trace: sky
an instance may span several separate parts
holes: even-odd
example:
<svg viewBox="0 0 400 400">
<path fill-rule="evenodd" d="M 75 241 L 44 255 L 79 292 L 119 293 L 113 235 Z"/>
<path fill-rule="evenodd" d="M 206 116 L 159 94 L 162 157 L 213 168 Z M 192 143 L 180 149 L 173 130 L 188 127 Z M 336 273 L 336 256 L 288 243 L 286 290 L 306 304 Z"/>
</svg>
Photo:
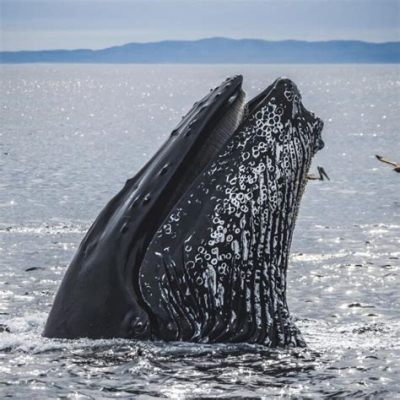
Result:
<svg viewBox="0 0 400 400">
<path fill-rule="evenodd" d="M 352 39 L 376 42 L 400 41 L 400 0 L 186 0 L 0 0 L 0 50 L 6 51 L 21 50 L 90 48 L 95 49 L 133 42 L 144 42 L 171 39 L 187 40 L 219 36 L 235 38 L 259 38 L 269 40 L 279 40 L 292 39 L 313 41 L 339 39 Z"/>
</svg>

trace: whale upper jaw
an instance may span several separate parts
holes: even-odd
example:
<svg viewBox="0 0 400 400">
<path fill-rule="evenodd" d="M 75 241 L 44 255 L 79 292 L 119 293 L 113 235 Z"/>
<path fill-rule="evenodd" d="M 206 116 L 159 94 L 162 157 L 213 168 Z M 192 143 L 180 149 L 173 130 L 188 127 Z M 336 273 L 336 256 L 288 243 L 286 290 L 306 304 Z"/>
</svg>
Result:
<svg viewBox="0 0 400 400">
<path fill-rule="evenodd" d="M 177 330 L 179 336 L 168 336 L 171 320 L 162 326 L 152 303 L 149 299 L 142 275 L 151 275 L 151 268 L 145 269 L 145 258 L 155 253 L 152 247 L 157 236 L 171 216 L 202 174 L 210 168 L 222 154 L 229 154 L 231 141 L 237 131 L 258 121 L 251 119 L 275 94 L 281 96 L 289 86 L 296 103 L 295 111 L 304 113 L 312 126 L 312 134 L 307 137 L 305 152 L 307 156 L 298 178 L 304 180 L 304 174 L 314 153 L 323 145 L 320 136 L 323 123 L 302 107 L 300 94 L 293 83 L 286 79 L 279 79 L 252 100 L 245 106 L 241 75 L 228 79 L 194 106 L 182 120 L 166 142 L 136 176 L 126 182 L 125 186 L 104 208 L 84 238 L 60 286 L 44 330 L 44 336 L 66 338 L 88 337 L 97 338 L 123 337 L 130 338 L 164 338 L 168 340 L 207 340 L 236 341 L 250 339 L 236 332 L 230 336 L 207 325 L 204 332 L 188 333 L 181 327 Z M 192 224 L 204 213 L 208 202 L 207 194 L 200 199 L 191 198 L 193 202 L 199 201 L 204 205 L 199 210 L 200 214 L 191 216 Z M 184 243 L 188 236 L 181 236 L 173 240 L 167 239 L 167 246 L 172 248 L 175 243 Z M 236 152 L 233 163 L 244 164 L 241 152 Z M 302 343 L 296 329 L 287 323 L 297 340 L 297 345 Z M 211 190 L 215 184 L 212 179 L 206 183 Z M 282 176 L 291 172 L 282 170 Z M 272 345 L 280 344 L 275 340 Z"/>
<path fill-rule="evenodd" d="M 148 336 L 149 319 L 139 292 L 137 274 L 148 245 L 162 221 L 193 179 L 216 154 L 228 138 L 236 129 L 241 119 L 244 108 L 244 95 L 241 88 L 243 77 L 239 75 L 228 79 L 195 104 L 172 132 L 169 138 L 146 165 L 132 178 L 128 180 L 123 188 L 103 209 L 83 239 L 61 283 L 45 326 L 43 336 L 66 338 L 86 337 L 95 338 Z"/>
</svg>

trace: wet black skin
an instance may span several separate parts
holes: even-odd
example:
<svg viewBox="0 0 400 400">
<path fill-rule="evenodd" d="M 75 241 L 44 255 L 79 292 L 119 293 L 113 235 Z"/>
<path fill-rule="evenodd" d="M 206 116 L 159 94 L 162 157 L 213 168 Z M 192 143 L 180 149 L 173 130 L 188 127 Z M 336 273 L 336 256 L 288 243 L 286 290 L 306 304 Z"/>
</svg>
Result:
<svg viewBox="0 0 400 400">
<path fill-rule="evenodd" d="M 207 327 L 207 336 L 188 334 L 181 330 L 175 331 L 167 315 L 160 317 L 144 294 L 143 281 L 152 281 L 153 268 L 142 268 L 145 259 L 152 261 L 151 243 L 167 217 L 189 190 L 204 169 L 212 163 L 247 116 L 257 112 L 269 96 L 280 95 L 281 87 L 293 83 L 285 80 L 277 81 L 244 106 L 241 75 L 226 80 L 193 107 L 150 161 L 131 179 L 127 181 L 123 189 L 106 205 L 85 236 L 64 277 L 56 296 L 43 333 L 45 337 L 62 338 L 119 338 L 213 341 L 239 341 L 262 342 L 250 339 L 245 335 L 234 334 L 231 339 L 224 332 L 224 324 L 219 322 L 215 340 L 209 340 L 209 333 L 217 330 L 214 326 Z M 317 136 L 315 147 L 320 149 L 323 143 Z M 162 294 L 155 291 L 149 294 L 155 299 Z M 208 198 L 201 198 L 201 202 L 207 204 Z M 279 340 L 272 340 L 273 345 L 279 345 Z M 305 181 L 307 171 L 301 171 Z M 173 247 L 180 243 L 169 243 Z"/>
<path fill-rule="evenodd" d="M 185 189 L 177 190 L 182 181 L 187 186 L 191 180 L 191 166 L 197 154 L 201 165 L 208 161 L 202 159 L 202 153 L 208 153 L 208 141 L 213 132 L 213 128 L 218 124 L 241 91 L 242 77 L 237 76 L 228 79 L 197 103 L 193 107 L 173 131 L 170 137 L 147 164 L 131 179 L 127 181 L 124 187 L 106 206 L 89 229 L 67 271 L 56 296 L 43 333 L 47 337 L 70 338 L 86 337 L 91 338 L 109 338 L 113 337 L 132 338 L 148 338 L 151 334 L 151 321 L 140 295 L 137 276 L 141 261 L 145 255 L 146 249 L 161 221 Z"/>
</svg>

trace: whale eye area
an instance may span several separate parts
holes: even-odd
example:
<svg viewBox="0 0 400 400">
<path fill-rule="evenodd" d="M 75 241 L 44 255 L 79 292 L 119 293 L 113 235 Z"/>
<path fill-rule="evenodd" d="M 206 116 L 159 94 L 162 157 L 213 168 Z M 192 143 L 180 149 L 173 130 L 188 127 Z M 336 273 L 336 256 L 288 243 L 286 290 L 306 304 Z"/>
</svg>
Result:
<svg viewBox="0 0 400 400">
<path fill-rule="evenodd" d="M 125 222 L 122 227 L 121 229 L 121 233 L 123 233 L 127 232 L 127 231 L 129 227 L 129 222 Z"/>
<path fill-rule="evenodd" d="M 167 173 L 169 165 L 168 163 L 164 165 L 161 169 L 159 173 L 159 175 L 165 175 L 163 174 Z"/>
<path fill-rule="evenodd" d="M 145 204 L 149 203 L 151 199 L 151 195 L 150 194 L 146 194 L 144 198 L 143 199 L 143 204 Z"/>
</svg>

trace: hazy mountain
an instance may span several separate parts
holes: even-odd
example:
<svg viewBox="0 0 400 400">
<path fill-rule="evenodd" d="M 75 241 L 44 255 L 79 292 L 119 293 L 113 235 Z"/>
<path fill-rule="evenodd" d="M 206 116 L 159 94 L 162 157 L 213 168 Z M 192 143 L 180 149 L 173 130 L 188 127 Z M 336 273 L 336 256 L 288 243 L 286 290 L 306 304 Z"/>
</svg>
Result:
<svg viewBox="0 0 400 400">
<path fill-rule="evenodd" d="M 255 39 L 244 39 L 238 40 L 223 38 L 210 38 L 193 41 L 166 41 L 147 43 L 131 43 L 99 50 L 80 49 L 76 50 L 54 50 L 32 51 L 0 52 L 0 63 L 35 63 L 39 62 L 70 63 L 242 63 L 400 63 L 400 42 L 374 43 L 345 40 L 318 42 L 311 42 L 290 40 L 282 41 L 270 41 Z"/>
</svg>

